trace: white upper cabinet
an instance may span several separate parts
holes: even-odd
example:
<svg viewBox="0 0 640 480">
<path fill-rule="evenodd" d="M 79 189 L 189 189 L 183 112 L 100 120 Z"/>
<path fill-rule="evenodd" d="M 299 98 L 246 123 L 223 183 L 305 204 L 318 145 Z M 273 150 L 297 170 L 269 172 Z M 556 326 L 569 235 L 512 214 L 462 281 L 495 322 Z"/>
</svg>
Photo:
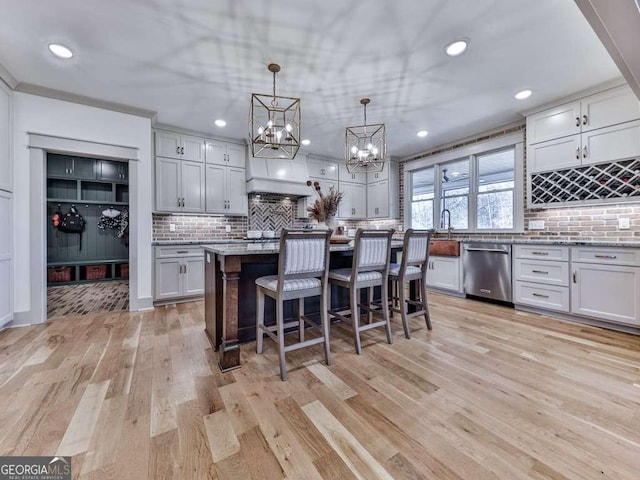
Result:
<svg viewBox="0 0 640 480">
<path fill-rule="evenodd" d="M 581 126 L 583 132 L 606 127 L 617 124 L 640 119 L 640 102 L 629 87 L 622 87 L 609 90 L 590 97 L 582 101 L 581 112 Z"/>
<path fill-rule="evenodd" d="M 246 151 L 246 147 L 242 145 L 212 140 L 206 140 L 206 162 L 210 164 L 215 164 L 243 168 L 245 168 Z"/>
<path fill-rule="evenodd" d="M 528 169 L 529 173 L 559 170 L 576 166 L 581 164 L 581 135 L 577 134 L 536 144 L 530 145 L 527 153 Z"/>
<path fill-rule="evenodd" d="M 204 162 L 205 156 L 205 143 L 204 139 L 197 137 L 179 134 L 179 133 L 163 131 L 155 131 L 155 152 L 156 156 L 160 157 L 180 159 L 189 161 L 200 162 Z"/>
<path fill-rule="evenodd" d="M 366 186 L 362 184 L 348 183 L 340 182 L 340 190 L 343 194 L 343 201 L 340 203 L 338 215 L 341 218 L 346 218 L 359 219 L 366 218 L 367 214 L 366 209 Z"/>
<path fill-rule="evenodd" d="M 167 158 L 156 157 L 155 167 L 156 185 L 156 211 L 165 212 L 204 213 L 205 209 L 204 198 L 204 165 L 198 162 L 190 162 Z"/>
<path fill-rule="evenodd" d="M 248 214 L 248 203 L 246 189 L 245 168 L 228 167 L 212 164 L 206 166 L 206 212 L 209 213 L 245 216 Z"/>
<path fill-rule="evenodd" d="M 527 133 L 528 143 L 532 144 L 554 139 L 578 133 L 580 133 L 580 102 L 568 103 L 527 117 Z"/>
<path fill-rule="evenodd" d="M 385 166 L 383 170 L 379 172 L 367 172 L 367 183 L 377 182 L 389 179 L 389 173 L 391 166 L 389 162 Z"/>
<path fill-rule="evenodd" d="M 582 134 L 582 165 L 602 163 L 636 157 L 640 156 L 640 121 L 636 120 L 596 130 L 592 130 Z"/>
<path fill-rule="evenodd" d="M 11 101 L 10 92 L 0 85 L 0 190 L 12 191 L 11 147 Z"/>
<path fill-rule="evenodd" d="M 307 165 L 309 176 L 313 178 L 317 179 L 338 180 L 338 164 L 335 162 L 330 162 L 318 159 L 307 158 Z"/>
<path fill-rule="evenodd" d="M 349 173 L 346 167 L 346 163 L 340 163 L 339 166 L 339 178 L 338 176 L 340 182 L 345 182 L 363 184 L 367 183 L 367 173 Z"/>
<path fill-rule="evenodd" d="M 390 200 L 389 179 L 377 182 L 367 184 L 367 218 L 385 218 L 389 217 Z"/>
</svg>

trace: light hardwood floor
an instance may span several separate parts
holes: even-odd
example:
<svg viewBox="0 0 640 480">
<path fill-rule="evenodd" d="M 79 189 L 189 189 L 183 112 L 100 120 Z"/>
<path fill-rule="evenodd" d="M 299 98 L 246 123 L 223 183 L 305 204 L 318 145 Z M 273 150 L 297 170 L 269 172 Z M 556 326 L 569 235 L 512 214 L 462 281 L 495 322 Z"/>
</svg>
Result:
<svg viewBox="0 0 640 480">
<path fill-rule="evenodd" d="M 382 328 L 363 334 L 364 355 L 355 355 L 349 329 L 342 325 L 332 325 L 333 367 L 324 366 L 321 346 L 288 354 L 289 382 L 280 381 L 275 344 L 267 340 L 264 355 L 254 354 L 255 344 L 242 345 L 242 369 L 220 374 L 203 330 L 203 303 L 183 304 L 138 314 L 103 314 L 54 321 L 44 325 L 6 330 L 0 333 L 0 455 L 73 455 L 73 478 L 154 479 L 417 479 L 422 478 L 445 479 L 638 479 L 640 475 L 640 337 L 562 322 L 493 305 L 430 294 L 434 330 L 429 333 L 419 319 L 413 320 L 413 338 L 405 340 L 399 319 L 394 320 L 395 344 L 387 345 Z"/>
</svg>

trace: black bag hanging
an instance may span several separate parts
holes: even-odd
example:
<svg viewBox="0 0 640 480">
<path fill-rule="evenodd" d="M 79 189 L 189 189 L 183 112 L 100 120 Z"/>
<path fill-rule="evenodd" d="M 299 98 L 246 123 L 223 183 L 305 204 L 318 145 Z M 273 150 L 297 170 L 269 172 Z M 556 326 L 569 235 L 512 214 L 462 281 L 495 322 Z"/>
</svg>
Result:
<svg viewBox="0 0 640 480">
<path fill-rule="evenodd" d="M 82 235 L 86 223 L 84 219 L 78 212 L 74 205 L 72 206 L 69 211 L 63 216 L 59 226 L 58 225 L 58 230 L 67 233 L 77 233 L 80 235 L 79 240 L 79 250 L 83 249 L 82 248 Z"/>
</svg>

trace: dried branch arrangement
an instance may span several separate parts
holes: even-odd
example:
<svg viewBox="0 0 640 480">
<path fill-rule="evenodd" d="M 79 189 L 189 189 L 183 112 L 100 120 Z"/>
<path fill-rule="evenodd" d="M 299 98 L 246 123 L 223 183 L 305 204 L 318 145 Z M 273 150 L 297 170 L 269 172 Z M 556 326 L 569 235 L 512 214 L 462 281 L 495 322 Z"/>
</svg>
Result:
<svg viewBox="0 0 640 480">
<path fill-rule="evenodd" d="M 336 191 L 332 187 L 326 195 L 322 192 L 319 182 L 309 180 L 306 182 L 308 187 L 312 187 L 317 197 L 313 205 L 306 208 L 310 217 L 315 219 L 319 222 L 325 222 L 330 221 L 337 213 L 339 205 L 343 197 L 343 193 Z"/>
</svg>

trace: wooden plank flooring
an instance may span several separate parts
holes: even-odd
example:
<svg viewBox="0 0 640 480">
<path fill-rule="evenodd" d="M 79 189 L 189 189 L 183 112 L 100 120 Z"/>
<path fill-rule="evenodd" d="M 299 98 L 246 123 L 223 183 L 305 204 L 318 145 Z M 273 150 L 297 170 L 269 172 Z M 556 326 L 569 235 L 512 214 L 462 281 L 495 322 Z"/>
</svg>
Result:
<svg viewBox="0 0 640 480">
<path fill-rule="evenodd" d="M 364 355 L 355 355 L 349 328 L 341 324 L 331 326 L 334 365 L 326 367 L 321 345 L 288 354 L 289 381 L 281 382 L 274 343 L 267 339 L 264 355 L 255 355 L 253 343 L 241 347 L 242 368 L 222 375 L 204 332 L 202 302 L 164 307 L 145 313 L 109 313 L 56 320 L 43 325 L 5 330 L 0 333 L 0 455 L 73 455 L 73 476 L 78 479 L 454 479 L 640 479 L 640 337 L 559 321 L 498 306 L 433 294 L 429 295 L 434 330 L 429 333 L 419 319 L 412 320 L 413 339 L 405 340 L 399 319 L 394 319 L 395 344 L 387 345 L 382 328 L 363 334 Z"/>
</svg>

